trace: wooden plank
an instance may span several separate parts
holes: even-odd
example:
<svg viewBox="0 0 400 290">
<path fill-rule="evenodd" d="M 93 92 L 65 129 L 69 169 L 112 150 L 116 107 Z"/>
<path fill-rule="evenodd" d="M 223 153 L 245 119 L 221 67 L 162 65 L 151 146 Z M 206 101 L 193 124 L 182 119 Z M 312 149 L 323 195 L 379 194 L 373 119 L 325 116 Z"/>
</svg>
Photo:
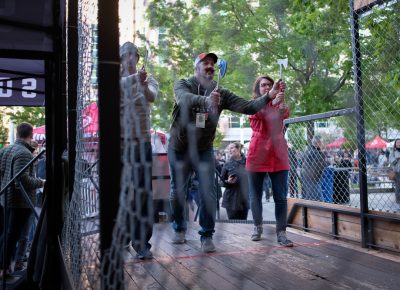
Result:
<svg viewBox="0 0 400 290">
<path fill-rule="evenodd" d="M 292 248 L 287 248 L 276 245 L 276 234 L 274 228 L 268 226 L 263 228 L 265 229 L 265 238 L 259 242 L 250 241 L 249 234 L 246 238 L 246 241 L 235 241 L 235 245 L 245 251 L 249 249 L 252 244 L 257 255 L 249 257 L 253 264 L 259 265 L 268 275 L 271 271 L 271 268 L 279 270 L 281 279 L 285 281 L 285 290 L 288 286 L 286 282 L 288 279 L 286 271 L 295 277 L 288 278 L 295 283 L 294 289 L 319 289 L 325 287 L 332 289 L 339 288 L 343 289 L 342 285 L 338 285 L 338 282 L 334 281 L 327 281 L 315 271 L 311 271 L 306 267 L 299 267 L 298 261 L 306 261 L 307 257 L 298 257 L 298 254 L 293 255 Z M 239 239 L 243 238 L 242 232 L 239 229 L 235 228 L 236 237 Z M 311 239 L 299 236 L 303 242 L 308 242 L 312 241 Z M 272 287 L 280 288 L 283 285 L 274 284 L 273 282 Z M 269 274 L 266 279 L 271 280 Z M 269 265 L 265 267 L 265 262 Z M 257 248 L 259 252 L 257 254 Z"/>
<path fill-rule="evenodd" d="M 164 263 L 160 263 L 157 258 L 153 259 L 154 260 L 141 261 L 137 259 L 132 261 L 131 263 L 140 263 L 143 268 L 161 285 L 166 289 L 176 290 L 181 289 L 188 289 L 174 276 L 162 265 Z M 160 256 L 157 251 L 156 256 Z"/>
<path fill-rule="evenodd" d="M 400 256 L 391 255 L 391 259 L 387 259 L 383 258 L 367 253 L 344 247 L 338 246 L 334 244 L 330 243 L 325 243 L 322 248 L 324 252 L 328 252 L 332 255 L 337 257 L 345 261 L 349 261 L 352 263 L 370 268 L 374 271 L 388 273 L 386 274 L 391 275 L 400 279 L 398 273 L 400 273 Z"/>
<path fill-rule="evenodd" d="M 399 231 L 395 231 L 383 229 L 379 227 L 374 227 L 374 241 L 376 245 L 381 246 L 388 247 L 393 249 L 400 250 L 400 233 Z"/>
<path fill-rule="evenodd" d="M 172 230 L 166 231 L 164 230 L 162 235 L 158 236 L 162 241 L 159 243 L 160 247 L 154 251 L 156 256 L 162 254 L 161 258 L 156 258 L 168 271 L 180 280 L 180 282 L 190 289 L 216 289 L 216 281 L 219 281 L 220 285 L 224 286 L 224 289 L 237 289 L 234 285 L 218 276 L 207 268 L 197 263 L 197 259 L 191 259 L 188 255 L 188 245 L 171 245 L 171 236 Z M 185 274 L 182 281 L 182 272 Z M 198 256 L 199 252 L 194 255 Z M 183 247 L 185 251 L 181 251 Z M 202 257 L 198 257 L 199 260 Z"/>
<path fill-rule="evenodd" d="M 136 289 L 166 289 L 156 280 L 155 280 L 153 276 L 149 273 L 147 271 L 143 266 L 141 263 L 129 263 L 124 266 L 126 273 L 130 276 L 134 283 L 138 288 Z"/>
<path fill-rule="evenodd" d="M 170 240 L 172 232 L 169 225 L 163 224 L 155 226 L 153 249 L 155 259 L 151 261 L 142 263 L 140 267 L 150 279 L 143 278 L 139 270 L 139 277 L 133 277 L 135 285 L 140 285 L 140 289 L 147 289 L 152 286 L 158 289 L 283 289 L 344 289 L 390 289 L 399 284 L 400 263 L 397 263 L 327 243 L 314 240 L 304 235 L 293 234 L 289 232 L 288 236 L 296 243 L 294 248 L 285 248 L 277 245 L 275 227 L 271 226 L 264 226 L 263 240 L 256 242 L 250 241 L 250 236 L 253 226 L 248 224 L 217 224 L 214 239 L 218 251 L 213 254 L 203 254 L 200 250 L 199 236 L 197 232 L 198 224 L 190 223 L 187 235 L 188 242 L 183 245 L 170 245 Z M 138 271 L 131 271 L 131 275 L 136 275 Z"/>
<path fill-rule="evenodd" d="M 193 260 L 205 267 L 211 271 L 216 273 L 222 278 L 234 284 L 232 285 L 240 285 L 239 288 L 248 289 L 264 289 L 251 281 L 247 279 L 239 273 L 235 272 L 228 268 L 223 264 L 217 262 L 210 257 L 210 255 L 204 254 L 200 249 L 199 234 L 194 230 L 188 230 L 186 237 L 188 243 L 181 245 L 169 245 L 174 247 L 175 250 L 179 250 L 181 254 L 188 258 L 181 260 L 181 262 L 186 261 L 184 262 Z M 163 236 L 166 244 L 170 244 L 170 240 L 168 236 Z M 164 244 L 162 249 L 165 249 L 165 244 Z M 193 257 L 193 259 L 189 258 Z"/>
<path fill-rule="evenodd" d="M 244 242 L 239 235 L 231 236 L 227 236 L 219 226 L 214 237 L 214 238 L 218 251 L 216 254 L 210 255 L 213 259 L 224 265 L 234 271 L 239 273 L 248 279 L 259 285 L 265 289 L 274 289 L 282 287 L 282 281 L 285 281 L 285 289 L 298 289 L 298 284 L 295 280 L 296 276 L 291 273 L 279 269 L 268 263 L 268 257 L 264 255 L 266 249 L 250 249 L 244 245 Z M 254 257 L 258 257 L 260 261 L 254 261 Z M 245 226 L 249 229 L 248 225 L 241 224 L 241 226 Z M 196 234 L 196 232 L 191 230 L 192 234 Z M 252 241 L 247 240 L 249 244 Z M 222 244 L 224 248 L 220 248 Z M 225 224 L 221 225 L 222 228 Z"/>
</svg>

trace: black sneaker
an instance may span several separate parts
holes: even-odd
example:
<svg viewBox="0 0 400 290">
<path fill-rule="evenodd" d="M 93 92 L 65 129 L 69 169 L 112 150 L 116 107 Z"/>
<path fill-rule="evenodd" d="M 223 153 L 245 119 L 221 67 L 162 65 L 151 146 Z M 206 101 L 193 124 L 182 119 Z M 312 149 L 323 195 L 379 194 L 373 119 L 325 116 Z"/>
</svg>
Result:
<svg viewBox="0 0 400 290">
<path fill-rule="evenodd" d="M 286 231 L 281 231 L 277 233 L 277 242 L 281 245 L 285 247 L 293 247 L 293 242 L 287 238 L 286 233 Z"/>
<path fill-rule="evenodd" d="M 24 263 L 20 261 L 18 261 L 15 263 L 14 270 L 15 272 L 19 272 L 25 270 L 26 268 Z"/>
<path fill-rule="evenodd" d="M 152 253 L 149 249 L 145 249 L 143 250 L 139 250 L 137 253 L 137 258 L 141 260 L 152 259 L 153 259 L 153 255 Z"/>
</svg>

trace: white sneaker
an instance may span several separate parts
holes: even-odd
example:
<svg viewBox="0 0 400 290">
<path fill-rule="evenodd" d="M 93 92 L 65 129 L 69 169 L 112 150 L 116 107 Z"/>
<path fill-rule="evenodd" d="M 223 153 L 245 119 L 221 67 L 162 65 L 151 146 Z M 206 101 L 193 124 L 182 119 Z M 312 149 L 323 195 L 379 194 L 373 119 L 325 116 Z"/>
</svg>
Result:
<svg viewBox="0 0 400 290">
<path fill-rule="evenodd" d="M 185 232 L 174 232 L 174 236 L 171 241 L 174 244 L 182 244 L 186 242 L 185 236 Z"/>
<path fill-rule="evenodd" d="M 201 247 L 202 251 L 206 253 L 215 252 L 216 250 L 215 246 L 213 242 L 212 237 L 204 237 L 201 242 Z"/>
</svg>

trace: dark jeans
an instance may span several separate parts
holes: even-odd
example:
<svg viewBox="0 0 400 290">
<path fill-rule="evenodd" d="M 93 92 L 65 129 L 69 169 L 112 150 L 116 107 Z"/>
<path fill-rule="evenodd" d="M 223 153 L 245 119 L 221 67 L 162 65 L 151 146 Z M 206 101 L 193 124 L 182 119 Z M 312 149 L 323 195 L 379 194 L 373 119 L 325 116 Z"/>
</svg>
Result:
<svg viewBox="0 0 400 290">
<path fill-rule="evenodd" d="M 18 242 L 18 243 L 15 255 L 15 261 L 18 262 L 23 262 L 29 243 L 33 240 L 34 230 L 37 229 L 33 226 L 35 226 L 35 217 L 33 213 L 34 212 L 32 212 L 28 222 L 25 227 L 21 229 L 21 236 Z M 32 239 L 30 239 L 30 235 L 33 228 L 33 232 Z"/>
<path fill-rule="evenodd" d="M 6 259 L 6 269 L 9 269 L 11 264 L 11 257 L 16 248 L 17 244 L 19 240 L 23 235 L 27 227 L 29 228 L 32 214 L 32 210 L 28 208 L 10 208 L 7 210 L 8 220 L 8 229 L 6 237 L 7 245 L 7 251 L 5 255 Z M 0 238 L 0 269 L 3 269 L 4 246 L 5 232 L 4 230 Z"/>
<path fill-rule="evenodd" d="M 187 223 L 185 219 L 186 214 L 185 212 L 186 206 L 185 206 L 189 180 L 194 170 L 198 178 L 199 184 L 198 192 L 199 196 L 199 223 L 201 227 L 199 233 L 202 237 L 210 237 L 213 235 L 215 226 L 215 219 L 217 204 L 217 199 L 214 185 L 215 169 L 213 148 L 211 147 L 207 150 L 197 152 L 196 157 L 190 156 L 190 152 L 182 152 L 173 150 L 168 147 L 168 155 L 171 179 L 170 184 L 170 200 L 173 223 L 172 222 L 173 229 L 177 232 L 185 232 L 187 228 Z"/>
<path fill-rule="evenodd" d="M 236 210 L 226 209 L 227 213 L 228 219 L 239 220 L 247 220 L 248 213 L 248 209 L 242 210 Z"/>
<path fill-rule="evenodd" d="M 287 224 L 287 204 L 288 182 L 288 169 L 283 171 L 273 172 L 268 172 L 271 180 L 272 186 L 273 197 L 275 204 L 276 231 L 285 231 Z M 249 172 L 248 175 L 249 185 L 249 189 L 250 205 L 254 221 L 254 225 L 261 225 L 263 220 L 262 213 L 262 204 L 263 186 L 263 182 L 266 172 Z"/>
<path fill-rule="evenodd" d="M 132 221 L 134 226 L 132 236 L 132 245 L 135 251 L 147 249 L 151 249 L 151 245 L 149 242 L 152 236 L 154 220 L 153 207 L 152 180 L 152 151 L 150 142 L 138 142 L 133 144 L 134 161 L 133 166 L 133 174 L 134 196 L 132 204 L 133 216 Z"/>
</svg>

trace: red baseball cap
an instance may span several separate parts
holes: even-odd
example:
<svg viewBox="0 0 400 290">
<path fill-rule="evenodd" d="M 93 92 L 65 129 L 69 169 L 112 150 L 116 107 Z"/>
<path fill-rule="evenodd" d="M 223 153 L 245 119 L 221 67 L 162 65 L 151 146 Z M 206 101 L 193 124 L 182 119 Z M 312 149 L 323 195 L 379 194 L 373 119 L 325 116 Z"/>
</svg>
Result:
<svg viewBox="0 0 400 290">
<path fill-rule="evenodd" d="M 210 57 L 214 60 L 214 63 L 217 63 L 218 58 L 216 54 L 212 53 L 203 53 L 205 52 L 201 53 L 197 56 L 195 60 L 194 65 L 196 67 L 198 63 L 205 59 L 205 58 Z"/>
</svg>

